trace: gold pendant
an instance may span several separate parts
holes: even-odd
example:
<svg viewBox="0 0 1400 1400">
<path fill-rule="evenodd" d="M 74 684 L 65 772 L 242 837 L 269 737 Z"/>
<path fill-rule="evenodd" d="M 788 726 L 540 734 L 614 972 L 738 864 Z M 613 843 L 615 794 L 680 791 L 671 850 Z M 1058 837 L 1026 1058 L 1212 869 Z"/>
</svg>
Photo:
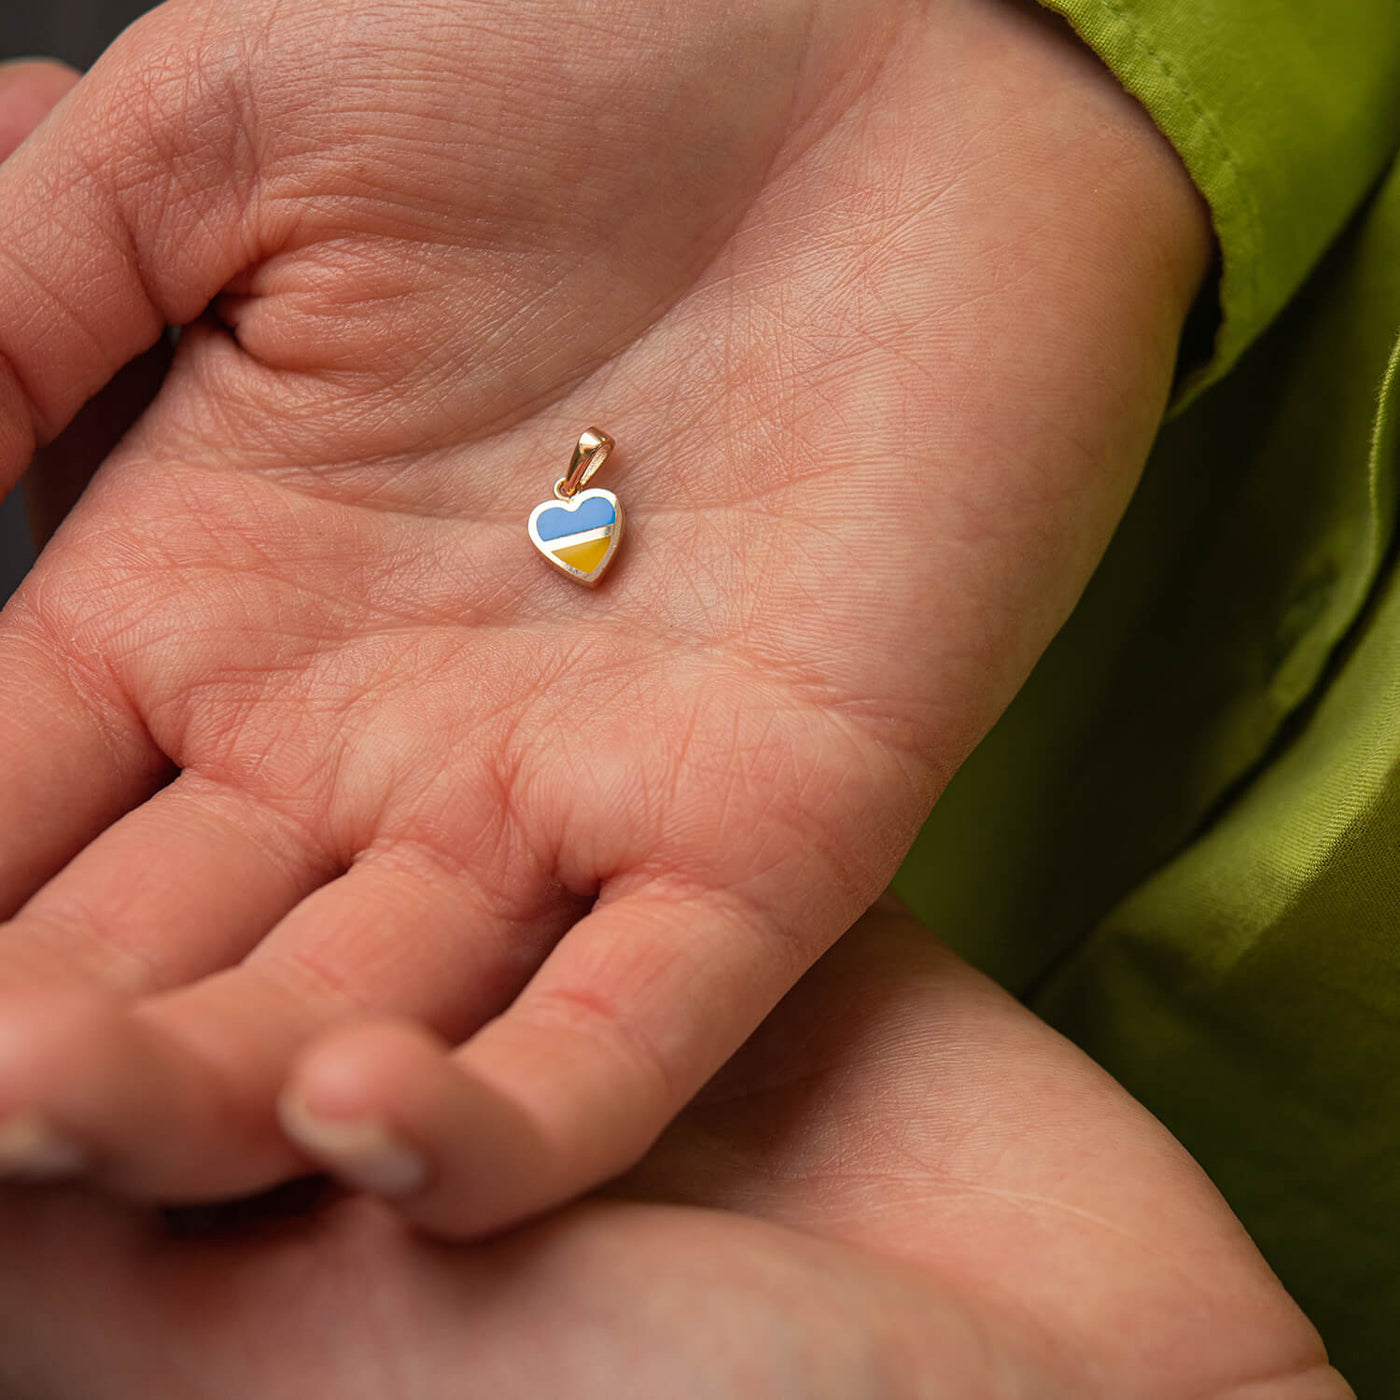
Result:
<svg viewBox="0 0 1400 1400">
<path fill-rule="evenodd" d="M 601 488 L 584 489 L 614 447 L 614 440 L 600 429 L 589 428 L 579 438 L 568 473 L 554 484 L 554 499 L 542 502 L 532 510 L 527 527 L 531 541 L 551 564 L 578 582 L 591 587 L 599 582 L 608 568 L 624 533 L 624 511 L 616 496 Z"/>
</svg>

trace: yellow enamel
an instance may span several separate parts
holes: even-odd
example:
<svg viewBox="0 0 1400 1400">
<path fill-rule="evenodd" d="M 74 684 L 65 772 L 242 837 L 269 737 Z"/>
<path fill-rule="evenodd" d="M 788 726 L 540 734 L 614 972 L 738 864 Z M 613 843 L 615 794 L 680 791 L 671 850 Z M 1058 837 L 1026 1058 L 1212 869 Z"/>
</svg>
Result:
<svg viewBox="0 0 1400 1400">
<path fill-rule="evenodd" d="M 589 573 L 601 562 L 607 553 L 611 541 L 609 535 L 601 538 L 550 550 L 558 559 L 583 573 Z"/>
</svg>

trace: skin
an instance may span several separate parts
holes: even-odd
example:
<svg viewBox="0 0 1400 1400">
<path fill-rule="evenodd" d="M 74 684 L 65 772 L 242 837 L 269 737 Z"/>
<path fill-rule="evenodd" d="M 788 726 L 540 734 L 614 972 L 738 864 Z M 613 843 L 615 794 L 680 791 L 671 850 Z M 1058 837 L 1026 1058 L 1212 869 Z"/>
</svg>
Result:
<svg viewBox="0 0 1400 1400">
<path fill-rule="evenodd" d="M 275 1210 L 266 1202 L 174 1219 L 73 1191 L 0 1191 L 0 1388 L 15 1400 L 219 1397 L 491 1396 L 882 1396 L 1213 1396 L 1220 1400 L 1339 1400 L 1350 1393 L 1216 1194 L 1170 1136 L 1087 1059 L 946 951 L 887 898 L 810 973 L 636 1168 L 609 1193 L 487 1246 L 444 1248 L 408 1231 L 392 1211 L 361 1197 Z M 46 453 L 31 483 L 39 508 L 56 517 L 112 423 L 112 397 Z M 0 70 L 0 115 L 32 102 L 34 120 L 71 80 L 47 64 Z M 32 123 L 0 129 L 0 159 Z"/>
<path fill-rule="evenodd" d="M 104 1187 L 141 1199 L 200 1200 L 260 1189 L 319 1164 L 383 1190 L 391 1163 L 404 1217 L 448 1237 L 472 1238 L 533 1216 L 625 1170 L 886 882 L 943 784 L 1008 700 L 1077 597 L 1130 493 L 1168 392 L 1181 324 L 1212 255 L 1206 216 L 1175 155 L 1093 58 L 1030 9 L 984 0 L 856 5 L 815 0 L 526 5 L 176 0 L 132 28 L 0 170 L 0 485 L 166 324 L 190 322 L 160 393 L 108 459 L 0 621 L 0 788 L 18 819 L 0 829 L 0 1135 L 15 1171 L 45 1132 Z M 592 594 L 537 559 L 522 528 L 590 421 L 621 444 L 605 474 L 633 521 L 612 577 Z"/>
<path fill-rule="evenodd" d="M 1345 1400 L 1351 1393 L 1209 1183 L 1169 1135 L 1088 1059 L 889 904 L 872 912 L 816 967 L 611 1196 L 587 1201 L 491 1243 L 463 1247 L 428 1241 L 370 1198 L 334 1200 L 302 1211 L 174 1228 L 159 1215 L 73 1190 L 0 1191 L 0 1388 L 14 1400 L 230 1400 L 252 1394 L 274 1400 L 560 1396 L 560 1400 L 719 1400 L 1011 1400 Z"/>
</svg>

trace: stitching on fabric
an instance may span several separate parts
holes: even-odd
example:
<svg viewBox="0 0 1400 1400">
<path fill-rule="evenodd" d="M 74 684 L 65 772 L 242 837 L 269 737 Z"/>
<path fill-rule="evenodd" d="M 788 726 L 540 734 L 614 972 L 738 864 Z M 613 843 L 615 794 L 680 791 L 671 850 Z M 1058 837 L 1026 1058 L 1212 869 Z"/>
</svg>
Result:
<svg viewBox="0 0 1400 1400">
<path fill-rule="evenodd" d="M 1201 124 L 1217 152 L 1217 159 L 1243 197 L 1244 209 L 1255 248 L 1262 246 L 1261 223 L 1256 197 L 1217 119 L 1187 87 L 1169 61 L 1156 51 L 1119 0 L 1096 0 L 1098 4 L 1125 33 L 1136 51 L 1151 63 Z M 1253 318 L 1260 314 L 1259 261 L 1257 257 L 1248 260 L 1247 273 L 1248 306 Z M 1058 10 L 1068 0 L 1049 0 Z"/>
</svg>

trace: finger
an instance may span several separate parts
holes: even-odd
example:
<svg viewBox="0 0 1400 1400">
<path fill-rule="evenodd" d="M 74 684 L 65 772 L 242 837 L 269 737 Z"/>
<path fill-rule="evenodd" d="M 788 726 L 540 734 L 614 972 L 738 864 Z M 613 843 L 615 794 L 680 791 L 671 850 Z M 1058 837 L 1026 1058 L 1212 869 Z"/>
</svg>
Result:
<svg viewBox="0 0 1400 1400">
<path fill-rule="evenodd" d="M 178 28 L 184 21 L 163 7 L 127 30 L 38 130 L 0 166 L 0 496 L 13 485 L 37 446 L 52 439 L 117 369 L 156 342 L 165 326 L 192 321 L 250 257 L 241 226 L 249 194 L 246 112 L 237 81 L 201 82 L 202 49 Z"/>
<path fill-rule="evenodd" d="M 86 981 L 132 997 L 185 984 L 239 962 L 295 904 L 339 872 L 335 857 L 295 819 L 245 794 L 187 773 L 103 833 L 33 897 L 10 923 L 0 926 L 0 992 Z M 5 1082 L 0 1096 L 23 1097 L 19 1087 Z"/>
<path fill-rule="evenodd" d="M 802 970 L 797 950 L 746 906 L 712 895 L 680 901 L 655 893 L 635 895 L 601 907 L 571 931 L 515 1004 L 452 1055 L 415 1027 L 381 1020 L 336 1028 L 303 1055 L 280 1101 L 281 1122 L 308 1156 L 356 1187 L 394 1198 L 404 1215 L 436 1234 L 472 1238 L 515 1224 L 617 1175 L 639 1159 L 673 1116 L 746 1036 Z"/>
<path fill-rule="evenodd" d="M 465 1034 L 510 1001 L 566 918 L 555 903 L 511 919 L 491 910 L 464 876 L 387 854 L 365 857 L 353 871 L 306 898 L 241 966 L 140 1003 L 134 1010 L 89 998 L 50 999 L 47 1005 L 20 1008 L 0 1023 L 0 1085 L 24 1083 L 26 1095 L 0 1097 L 0 1174 L 25 1175 L 22 1149 L 5 1155 L 3 1114 L 30 1124 L 38 1117 L 91 1166 L 91 1176 L 110 1188 L 145 1200 L 194 1201 L 252 1192 L 309 1168 L 276 1124 L 275 1101 L 299 1049 L 336 1021 L 372 1009 L 412 1016 L 456 1034 Z"/>
<path fill-rule="evenodd" d="M 80 75 L 67 65 L 49 59 L 22 59 L 0 63 L 0 163 L 8 158 L 78 81 Z"/>
<path fill-rule="evenodd" d="M 109 824 L 150 795 L 169 775 L 169 763 L 152 741 L 142 722 L 121 695 L 59 661 L 59 644 L 11 603 L 0 626 L 0 918 L 10 917 L 36 889 Z"/>
<path fill-rule="evenodd" d="M 103 461 L 156 397 L 174 355 L 173 338 L 163 337 L 152 349 L 119 370 L 110 383 L 89 402 L 55 440 L 37 452 L 22 483 L 32 539 L 37 550 L 43 548 L 75 504 Z"/>
</svg>

